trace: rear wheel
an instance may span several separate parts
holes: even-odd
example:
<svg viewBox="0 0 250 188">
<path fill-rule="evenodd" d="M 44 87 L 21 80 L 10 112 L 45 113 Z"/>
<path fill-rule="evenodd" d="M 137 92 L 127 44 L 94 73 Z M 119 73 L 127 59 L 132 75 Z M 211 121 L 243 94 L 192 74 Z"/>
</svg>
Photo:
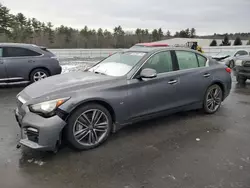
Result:
<svg viewBox="0 0 250 188">
<path fill-rule="evenodd" d="M 220 86 L 216 84 L 215 84 L 211 86 L 207 89 L 205 96 L 203 106 L 203 110 L 204 108 L 205 113 L 212 114 L 216 112 L 217 112 L 220 107 L 222 102 L 223 96 L 222 90 Z"/>
<path fill-rule="evenodd" d="M 75 149 L 80 150 L 86 150 L 94 148 L 98 146 L 103 143 L 107 139 L 110 134 L 112 127 L 112 119 L 110 114 L 108 110 L 102 106 L 98 104 L 90 104 L 83 106 L 78 109 L 72 114 L 68 120 L 68 125 L 66 128 L 66 136 L 67 140 L 71 146 Z"/>
<path fill-rule="evenodd" d="M 233 60 L 232 59 L 229 63 L 229 68 L 233 69 L 235 66 L 235 64 Z"/>
<path fill-rule="evenodd" d="M 32 83 L 35 82 L 39 81 L 48 77 L 49 77 L 49 72 L 47 70 L 43 69 L 36 69 L 32 71 L 30 75 L 30 80 Z"/>
</svg>

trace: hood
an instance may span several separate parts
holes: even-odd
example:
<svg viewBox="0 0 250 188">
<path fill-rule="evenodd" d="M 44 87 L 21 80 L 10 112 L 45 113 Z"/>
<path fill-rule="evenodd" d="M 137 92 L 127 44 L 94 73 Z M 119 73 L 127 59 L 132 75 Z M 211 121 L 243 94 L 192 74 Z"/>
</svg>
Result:
<svg viewBox="0 0 250 188">
<path fill-rule="evenodd" d="M 23 91 L 25 94 L 32 98 L 36 98 L 49 95 L 58 94 L 58 93 L 63 94 L 63 92 L 69 92 L 75 89 L 82 88 L 88 88 L 97 84 L 101 84 L 106 81 L 115 79 L 115 77 L 97 74 L 90 72 L 70 72 L 72 73 L 68 73 L 49 77 L 45 79 L 32 84 L 26 87 Z"/>
<path fill-rule="evenodd" d="M 223 58 L 230 57 L 230 55 L 222 54 L 217 54 L 219 55 L 214 55 L 211 57 L 216 58 Z"/>
<path fill-rule="evenodd" d="M 232 57 L 229 55 L 216 55 L 212 56 L 212 58 L 219 61 L 224 60 L 230 59 Z"/>
</svg>

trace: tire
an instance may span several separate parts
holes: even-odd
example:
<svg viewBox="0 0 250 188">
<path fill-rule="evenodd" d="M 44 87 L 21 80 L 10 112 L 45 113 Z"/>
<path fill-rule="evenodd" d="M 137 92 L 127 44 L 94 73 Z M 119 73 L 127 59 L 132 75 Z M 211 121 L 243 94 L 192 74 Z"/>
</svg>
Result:
<svg viewBox="0 0 250 188">
<path fill-rule="evenodd" d="M 236 78 L 237 82 L 241 84 L 245 84 L 245 83 L 247 79 L 248 78 L 243 77 L 238 75 L 237 77 L 236 75 Z"/>
<path fill-rule="evenodd" d="M 36 69 L 32 71 L 30 75 L 30 79 L 31 83 L 33 83 L 48 77 L 50 76 L 49 72 L 47 70 L 40 68 L 38 69 Z"/>
<path fill-rule="evenodd" d="M 229 63 L 229 68 L 233 69 L 235 66 L 235 64 L 233 60 L 232 59 Z"/>
<path fill-rule="evenodd" d="M 213 85 L 211 85 L 207 90 L 204 98 L 203 107 L 204 112 L 208 114 L 213 114 L 218 111 L 221 105 L 223 98 L 223 93 L 222 89 L 219 85 L 215 84 Z"/>
<path fill-rule="evenodd" d="M 98 104 L 92 103 L 93 104 L 88 104 L 80 107 L 70 116 L 68 120 L 68 124 L 65 130 L 65 135 L 68 142 L 70 146 L 77 150 L 87 150 L 95 148 L 102 144 L 102 143 L 106 141 L 110 134 L 112 129 L 112 118 L 108 110 L 104 107 Z M 95 116 L 94 120 L 90 120 L 94 118 L 93 117 L 94 112 L 96 117 Z"/>
</svg>

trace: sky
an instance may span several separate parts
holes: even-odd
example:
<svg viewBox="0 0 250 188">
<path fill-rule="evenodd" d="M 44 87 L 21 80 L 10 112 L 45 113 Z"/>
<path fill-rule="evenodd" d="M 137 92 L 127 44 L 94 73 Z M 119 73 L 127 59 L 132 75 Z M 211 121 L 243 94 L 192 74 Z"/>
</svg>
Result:
<svg viewBox="0 0 250 188">
<path fill-rule="evenodd" d="M 148 28 L 149 30 L 162 27 L 164 31 L 170 30 L 173 33 L 182 29 L 195 27 L 198 35 L 202 35 L 218 33 L 250 32 L 250 26 L 249 22 L 250 14 L 250 0 L 1 0 L 1 3 L 6 6 L 15 14 L 19 12 L 23 13 L 27 17 L 34 17 L 43 22 L 51 22 L 55 26 L 64 25 L 79 29 L 83 28 L 86 24 L 90 28 L 106 28 L 110 30 L 116 26 L 121 25 L 124 30 L 134 30 L 137 28 Z"/>
</svg>

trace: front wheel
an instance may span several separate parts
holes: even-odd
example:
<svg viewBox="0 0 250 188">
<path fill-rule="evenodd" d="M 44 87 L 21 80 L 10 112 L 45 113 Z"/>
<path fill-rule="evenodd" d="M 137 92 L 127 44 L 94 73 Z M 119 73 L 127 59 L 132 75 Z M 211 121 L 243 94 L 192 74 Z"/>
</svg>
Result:
<svg viewBox="0 0 250 188">
<path fill-rule="evenodd" d="M 98 104 L 89 104 L 83 106 L 79 108 L 72 114 L 68 120 L 68 124 L 66 128 L 66 134 L 67 140 L 71 146 L 75 149 L 80 150 L 86 150 L 94 148 L 98 146 L 104 142 L 108 137 L 110 134 L 112 127 L 112 119 L 110 114 L 108 110 L 102 106 Z"/>
<path fill-rule="evenodd" d="M 220 86 L 216 84 L 215 84 L 211 86 L 207 89 L 205 96 L 203 106 L 203 110 L 204 108 L 205 113 L 212 114 L 216 112 L 217 112 L 220 107 L 222 102 L 223 96 L 222 90 Z"/>
</svg>

